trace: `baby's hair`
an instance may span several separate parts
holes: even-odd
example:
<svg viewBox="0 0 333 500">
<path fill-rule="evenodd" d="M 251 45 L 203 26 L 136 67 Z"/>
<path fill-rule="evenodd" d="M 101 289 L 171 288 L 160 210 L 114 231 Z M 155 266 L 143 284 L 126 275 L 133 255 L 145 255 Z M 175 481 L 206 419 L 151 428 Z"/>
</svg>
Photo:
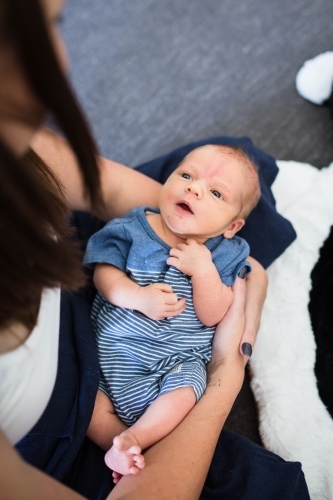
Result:
<svg viewBox="0 0 333 500">
<path fill-rule="evenodd" d="M 252 189 L 249 188 L 246 193 L 242 197 L 241 204 L 241 208 L 237 218 L 242 218 L 245 220 L 258 203 L 261 195 L 261 191 L 259 177 L 259 167 L 252 157 L 241 147 L 237 145 L 206 144 L 208 145 L 201 146 L 196 149 L 199 149 L 209 147 L 213 147 L 224 153 L 228 152 L 238 159 L 244 167 L 247 176 L 250 176 L 253 184 Z"/>
</svg>

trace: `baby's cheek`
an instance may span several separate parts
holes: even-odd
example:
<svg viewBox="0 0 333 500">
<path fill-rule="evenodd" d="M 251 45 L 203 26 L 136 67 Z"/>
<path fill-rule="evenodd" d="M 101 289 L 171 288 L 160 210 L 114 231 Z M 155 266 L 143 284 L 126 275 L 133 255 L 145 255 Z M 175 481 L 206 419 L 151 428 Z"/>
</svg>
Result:
<svg viewBox="0 0 333 500">
<path fill-rule="evenodd" d="M 174 201 L 175 198 L 173 193 L 168 193 L 165 198 L 165 202 L 169 205 L 171 205 Z"/>
</svg>

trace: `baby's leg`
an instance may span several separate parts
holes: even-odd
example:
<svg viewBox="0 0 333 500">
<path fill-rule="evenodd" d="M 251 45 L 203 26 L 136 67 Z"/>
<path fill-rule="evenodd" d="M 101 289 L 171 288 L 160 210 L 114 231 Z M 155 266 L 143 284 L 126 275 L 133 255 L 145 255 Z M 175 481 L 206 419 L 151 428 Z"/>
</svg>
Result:
<svg viewBox="0 0 333 500">
<path fill-rule="evenodd" d="M 115 472 L 114 477 L 116 483 L 122 475 L 135 474 L 144 467 L 144 458 L 141 454 L 141 451 L 147 448 L 160 440 L 171 432 L 184 418 L 196 403 L 196 396 L 193 388 L 189 386 L 178 388 L 157 398 L 135 424 L 131 427 L 123 432 L 113 440 L 113 445 L 109 451 L 105 454 L 105 463 Z"/>
<path fill-rule="evenodd" d="M 127 429 L 127 427 L 119 418 L 115 412 L 113 405 L 108 396 L 103 391 L 98 390 L 96 397 L 93 414 L 87 432 L 87 436 L 100 447 L 105 450 L 109 450 L 115 437 Z"/>
</svg>

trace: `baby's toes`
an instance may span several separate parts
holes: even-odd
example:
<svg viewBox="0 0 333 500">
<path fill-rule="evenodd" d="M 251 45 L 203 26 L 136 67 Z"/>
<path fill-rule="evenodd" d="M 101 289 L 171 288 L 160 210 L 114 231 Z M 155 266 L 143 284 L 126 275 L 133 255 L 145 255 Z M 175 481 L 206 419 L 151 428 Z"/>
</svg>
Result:
<svg viewBox="0 0 333 500">
<path fill-rule="evenodd" d="M 135 464 L 139 469 L 143 469 L 145 466 L 145 461 L 144 456 L 140 454 L 140 455 L 135 456 L 133 459 Z"/>
<path fill-rule="evenodd" d="M 115 471 L 113 471 L 112 475 L 114 484 L 117 484 L 120 480 L 122 477 L 123 476 L 119 473 Z"/>
<path fill-rule="evenodd" d="M 134 466 L 131 466 L 129 470 L 130 474 L 133 474 L 134 475 L 138 473 L 140 469 L 138 467 Z"/>
<path fill-rule="evenodd" d="M 136 445 L 131 446 L 128 450 L 128 453 L 136 456 L 140 454 L 141 452 L 141 448 L 138 446 Z"/>
</svg>

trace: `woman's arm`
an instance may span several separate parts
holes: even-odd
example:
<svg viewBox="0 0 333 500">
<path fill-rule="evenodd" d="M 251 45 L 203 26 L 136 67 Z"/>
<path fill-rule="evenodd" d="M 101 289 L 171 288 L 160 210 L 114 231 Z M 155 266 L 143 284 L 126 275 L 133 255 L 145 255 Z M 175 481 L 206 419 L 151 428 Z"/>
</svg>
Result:
<svg viewBox="0 0 333 500">
<path fill-rule="evenodd" d="M 60 500 L 84 500 L 82 496 L 22 460 L 20 456 L 8 441 L 3 433 L 0 430 L 0 495 L 2 500 Z"/>
<path fill-rule="evenodd" d="M 93 214 L 106 221 L 123 215 L 134 207 L 145 205 L 156 207 L 160 187 L 159 183 L 132 169 L 113 161 L 99 157 L 102 193 L 105 206 L 105 210 Z M 48 129 L 42 128 L 34 137 L 31 146 L 52 170 L 62 184 L 66 198 L 71 209 L 89 212 L 93 212 L 89 200 L 85 195 L 84 187 L 81 174 L 74 155 L 66 140 Z"/>
<path fill-rule="evenodd" d="M 212 358 L 208 368 L 209 377 L 206 392 L 191 411 L 173 432 L 149 449 L 145 454 L 146 467 L 137 475 L 123 477 L 108 497 L 109 500 L 121 499 L 140 500 L 168 500 L 173 497 L 182 500 L 194 500 L 199 498 L 213 455 L 219 435 L 243 382 L 244 372 L 244 359 L 238 349 L 240 340 L 244 330 L 245 320 L 244 310 L 245 306 L 245 280 L 237 279 L 234 287 L 234 300 L 226 315 L 216 330 L 213 343 Z"/>
</svg>

